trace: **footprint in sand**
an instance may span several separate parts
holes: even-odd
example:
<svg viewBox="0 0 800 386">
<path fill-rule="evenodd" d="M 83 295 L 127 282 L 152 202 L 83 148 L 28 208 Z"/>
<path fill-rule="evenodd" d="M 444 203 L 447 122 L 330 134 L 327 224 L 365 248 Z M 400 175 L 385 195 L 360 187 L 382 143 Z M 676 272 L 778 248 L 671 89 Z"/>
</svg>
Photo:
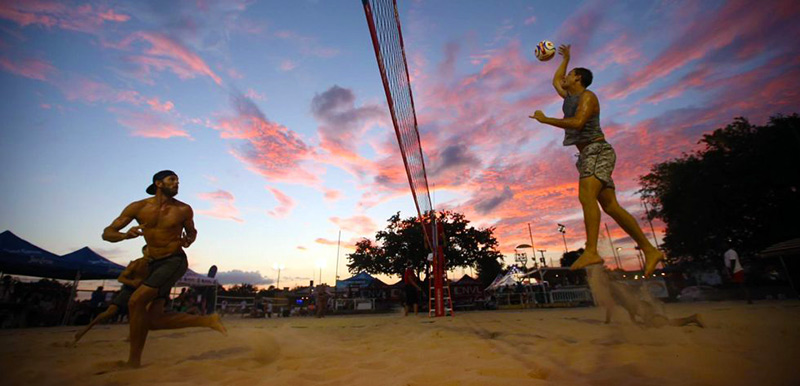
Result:
<svg viewBox="0 0 800 386">
<path fill-rule="evenodd" d="M 122 360 L 117 360 L 115 361 L 104 361 L 96 363 L 93 367 L 99 370 L 94 373 L 94 375 L 100 375 L 122 371 L 136 370 L 147 367 L 147 365 L 143 365 L 137 368 L 129 367 L 126 362 Z"/>
<path fill-rule="evenodd" d="M 214 359 L 220 359 L 232 356 L 241 353 L 246 352 L 251 350 L 251 348 L 243 346 L 238 346 L 225 349 L 207 351 L 198 355 L 191 356 L 177 363 L 185 361 L 198 361 Z"/>
</svg>

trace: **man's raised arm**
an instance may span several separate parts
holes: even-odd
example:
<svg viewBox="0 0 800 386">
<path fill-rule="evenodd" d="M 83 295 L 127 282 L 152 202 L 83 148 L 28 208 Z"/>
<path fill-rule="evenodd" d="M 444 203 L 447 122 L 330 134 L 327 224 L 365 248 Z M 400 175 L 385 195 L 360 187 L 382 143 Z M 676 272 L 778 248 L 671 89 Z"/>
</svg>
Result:
<svg viewBox="0 0 800 386">
<path fill-rule="evenodd" d="M 567 97 L 567 92 L 562 88 L 561 83 L 564 78 L 566 74 L 566 70 L 570 59 L 570 45 L 561 45 L 558 50 L 560 55 L 563 57 L 562 61 L 554 75 L 553 81 L 553 85 L 559 95 L 563 98 Z"/>
<path fill-rule="evenodd" d="M 127 206 L 119 216 L 109 226 L 105 228 L 102 234 L 103 240 L 111 242 L 118 242 L 123 240 L 135 238 L 143 234 L 142 228 L 143 230 L 144 225 L 135 226 L 130 228 L 127 232 L 123 233 L 119 231 L 129 224 L 135 217 L 142 204 L 138 201 Z"/>
</svg>

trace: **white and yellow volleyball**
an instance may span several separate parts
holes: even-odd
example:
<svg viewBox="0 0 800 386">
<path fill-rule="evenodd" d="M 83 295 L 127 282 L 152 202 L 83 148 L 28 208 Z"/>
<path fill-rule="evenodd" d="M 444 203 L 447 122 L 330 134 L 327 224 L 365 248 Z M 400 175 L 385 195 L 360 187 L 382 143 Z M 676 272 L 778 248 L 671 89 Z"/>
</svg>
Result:
<svg viewBox="0 0 800 386">
<path fill-rule="evenodd" d="M 536 45 L 535 50 L 535 55 L 538 60 L 543 61 L 547 61 L 551 59 L 555 56 L 556 50 L 555 46 L 551 41 L 543 40 Z"/>
</svg>

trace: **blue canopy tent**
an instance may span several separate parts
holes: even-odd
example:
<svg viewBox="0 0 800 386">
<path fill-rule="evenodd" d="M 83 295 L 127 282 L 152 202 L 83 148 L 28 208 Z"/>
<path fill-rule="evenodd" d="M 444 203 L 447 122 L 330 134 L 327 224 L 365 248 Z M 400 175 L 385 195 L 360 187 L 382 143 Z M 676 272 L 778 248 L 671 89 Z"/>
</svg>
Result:
<svg viewBox="0 0 800 386">
<path fill-rule="evenodd" d="M 366 288 L 370 286 L 377 279 L 365 272 L 361 272 L 350 278 L 343 280 L 336 280 L 336 291 L 346 291 L 350 288 Z"/>
<path fill-rule="evenodd" d="M 75 278 L 75 270 L 70 270 L 69 265 L 59 256 L 34 245 L 7 230 L 0 234 L 0 272 L 7 274 L 60 279 L 71 280 Z"/>
<path fill-rule="evenodd" d="M 124 266 L 113 262 L 98 254 L 89 248 L 85 247 L 76 251 L 62 256 L 63 261 L 68 264 L 69 269 L 73 272 L 72 278 L 74 278 L 77 272 L 80 271 L 80 280 L 87 280 L 110 279 L 116 279 L 125 268 Z"/>
<path fill-rule="evenodd" d="M 77 285 L 79 280 L 115 279 L 126 268 L 99 255 L 87 247 L 63 256 L 59 256 L 34 245 L 7 230 L 0 234 L 0 273 L 65 280 L 73 280 L 72 291 L 64 318 L 65 323 L 71 311 Z"/>
</svg>

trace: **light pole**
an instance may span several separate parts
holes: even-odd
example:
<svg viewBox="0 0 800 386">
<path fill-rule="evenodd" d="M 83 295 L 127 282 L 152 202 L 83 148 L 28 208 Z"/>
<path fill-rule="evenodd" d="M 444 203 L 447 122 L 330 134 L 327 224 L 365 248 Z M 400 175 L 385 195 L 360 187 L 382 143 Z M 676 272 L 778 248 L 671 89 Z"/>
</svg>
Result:
<svg viewBox="0 0 800 386">
<path fill-rule="evenodd" d="M 616 252 L 617 261 L 618 269 L 619 269 L 625 270 L 622 267 L 621 263 L 621 259 L 620 252 L 623 248 L 621 247 L 617 247 L 615 248 Z"/>
<path fill-rule="evenodd" d="M 272 268 L 278 271 L 277 283 L 276 285 L 278 289 L 279 291 L 280 289 L 280 277 L 281 269 L 282 271 L 285 267 L 285 265 L 283 264 L 274 263 Z"/>
<path fill-rule="evenodd" d="M 325 262 L 324 260 L 320 260 L 317 262 L 317 266 L 319 269 L 319 284 L 322 284 L 322 268 L 326 267 L 325 266 Z"/>
<path fill-rule="evenodd" d="M 520 263 L 522 263 L 526 271 L 527 271 L 527 255 L 524 251 L 520 253 L 519 249 L 531 248 L 531 246 L 526 244 L 521 244 L 515 247 L 515 262 Z M 535 254 L 533 257 L 534 263 L 535 261 Z"/>
<path fill-rule="evenodd" d="M 565 236 L 566 230 L 566 226 L 562 224 L 559 223 L 557 224 L 558 228 L 558 233 L 559 231 L 562 235 L 562 237 L 564 244 L 565 249 L 565 253 L 568 253 L 568 250 L 566 241 Z"/>
<path fill-rule="evenodd" d="M 546 268 L 547 267 L 546 263 L 546 260 L 543 253 L 547 251 L 543 249 L 539 249 L 541 250 L 537 250 L 541 253 L 541 258 L 540 260 L 541 266 Z"/>
</svg>

